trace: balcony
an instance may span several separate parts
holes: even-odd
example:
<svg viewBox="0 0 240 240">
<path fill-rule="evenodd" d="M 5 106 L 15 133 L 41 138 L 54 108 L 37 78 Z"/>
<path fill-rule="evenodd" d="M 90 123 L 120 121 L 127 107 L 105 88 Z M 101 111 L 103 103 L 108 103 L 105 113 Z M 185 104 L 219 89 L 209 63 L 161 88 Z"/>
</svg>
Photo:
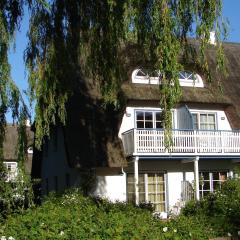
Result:
<svg viewBox="0 0 240 240">
<path fill-rule="evenodd" d="M 164 143 L 164 131 L 160 129 L 132 129 L 122 134 L 122 138 L 124 150 L 126 156 L 177 156 L 212 156 L 218 157 L 222 156 L 227 157 L 240 157 L 240 131 L 223 131 L 201 130 L 172 130 L 171 146 L 167 149 Z"/>
</svg>

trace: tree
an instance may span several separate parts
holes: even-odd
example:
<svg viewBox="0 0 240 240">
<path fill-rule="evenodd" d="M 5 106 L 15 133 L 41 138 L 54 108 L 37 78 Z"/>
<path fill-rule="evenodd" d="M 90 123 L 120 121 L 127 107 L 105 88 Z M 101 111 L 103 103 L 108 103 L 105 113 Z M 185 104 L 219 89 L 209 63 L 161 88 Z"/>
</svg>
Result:
<svg viewBox="0 0 240 240">
<path fill-rule="evenodd" d="M 150 61 L 153 67 L 161 72 L 161 79 L 162 83 L 159 87 L 160 105 L 163 109 L 166 132 L 171 129 L 171 109 L 179 99 L 181 93 L 178 80 L 178 72 L 183 67 L 179 59 L 180 55 L 186 59 L 193 55 L 194 49 L 188 38 L 193 33 L 199 40 L 199 48 L 197 62 L 205 71 L 209 72 L 205 52 L 211 31 L 216 30 L 218 54 L 217 69 L 223 69 L 224 65 L 223 49 L 220 40 L 226 29 L 221 17 L 222 5 L 221 0 L 94 0 L 55 0 L 47 2 L 34 0 L 22 1 L 6 0 L 0 4 L 1 12 L 0 29 L 4 34 L 0 41 L 1 46 L 0 50 L 1 58 L 0 62 L 1 74 L 4 78 L 0 78 L 1 86 L 5 86 L 1 92 L 1 118 L 0 127 L 4 122 L 8 99 L 14 99 L 14 116 L 17 116 L 17 108 L 19 100 L 13 93 L 9 76 L 9 65 L 7 59 L 7 51 L 15 29 L 19 26 L 19 21 L 22 16 L 23 5 L 27 4 L 31 12 L 29 34 L 29 41 L 25 56 L 25 60 L 29 73 L 29 85 L 31 100 L 36 101 L 35 125 L 36 129 L 36 144 L 40 147 L 44 136 L 50 134 L 50 126 L 56 124 L 56 120 L 65 123 L 66 115 L 65 104 L 73 93 L 79 80 L 83 76 L 94 77 L 94 81 L 99 88 L 105 103 L 119 107 L 119 91 L 122 79 L 121 75 L 120 52 L 123 45 L 129 42 L 139 45 L 144 51 L 144 57 Z"/>
</svg>

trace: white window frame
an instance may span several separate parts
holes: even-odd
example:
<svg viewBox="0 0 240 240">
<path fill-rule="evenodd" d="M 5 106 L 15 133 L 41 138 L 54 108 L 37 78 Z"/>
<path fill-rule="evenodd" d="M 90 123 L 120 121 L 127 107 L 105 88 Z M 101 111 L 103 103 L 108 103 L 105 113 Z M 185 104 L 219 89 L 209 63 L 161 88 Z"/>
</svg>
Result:
<svg viewBox="0 0 240 240">
<path fill-rule="evenodd" d="M 190 111 L 192 115 L 195 114 L 197 115 L 197 119 L 198 127 L 197 129 L 194 128 L 194 121 L 193 123 L 193 127 L 195 130 L 206 130 L 206 131 L 209 129 L 200 129 L 201 124 L 200 119 L 200 115 L 206 114 L 207 115 L 214 115 L 214 117 L 215 129 L 212 131 L 217 130 L 218 130 L 218 125 L 217 118 L 218 120 L 217 116 L 217 112 L 213 111 Z"/>
<path fill-rule="evenodd" d="M 18 166 L 17 162 L 5 162 L 7 161 L 3 162 L 3 163 L 5 166 L 7 171 L 6 182 L 14 181 L 16 179 L 18 172 Z"/>
<path fill-rule="evenodd" d="M 164 201 L 158 203 L 154 202 L 152 202 L 153 205 L 160 204 L 164 204 L 164 211 L 161 212 L 166 212 L 167 210 L 167 187 L 166 180 L 167 182 L 166 173 L 162 172 L 153 172 L 149 171 L 151 172 L 140 172 L 139 174 L 143 175 L 144 183 L 144 188 L 145 198 L 144 202 L 147 203 L 149 202 L 149 198 L 148 181 L 148 176 L 151 174 L 158 175 L 162 175 L 163 177 L 164 192 L 158 192 L 157 188 L 158 184 L 158 182 L 156 182 L 155 189 L 155 194 L 157 195 L 158 193 L 163 194 L 164 198 Z M 126 178 L 126 183 L 128 187 L 128 179 L 128 178 Z M 132 173 L 126 173 L 128 174 L 132 174 L 134 180 L 134 174 Z M 127 189 L 127 199 L 128 197 L 128 188 Z M 130 182 L 130 183 L 134 185 L 134 182 Z M 129 201 L 129 199 L 126 200 Z M 143 193 L 142 191 L 141 193 Z M 134 194 L 133 192 L 132 194 Z"/>
<path fill-rule="evenodd" d="M 156 123 L 160 121 L 156 121 L 156 113 L 160 113 L 161 115 L 162 111 L 161 110 L 157 110 L 141 109 L 135 109 L 134 114 L 135 115 L 134 120 L 135 121 L 134 124 L 135 128 L 137 128 L 137 112 L 141 112 L 146 113 L 144 112 L 152 113 L 152 119 L 153 127 L 151 128 L 148 129 L 164 129 L 162 128 L 156 128 Z M 145 124 L 145 116 L 143 121 L 144 121 Z M 162 122 L 161 120 L 160 122 Z M 144 128 L 145 130 L 145 127 Z"/>
<path fill-rule="evenodd" d="M 179 72 L 179 82 L 180 86 L 191 87 L 196 87 L 203 88 L 204 86 L 203 81 L 200 75 L 192 72 L 186 71 L 185 72 L 184 70 Z M 149 74 L 146 70 L 139 68 L 137 69 L 135 69 L 132 73 L 132 83 L 149 84 L 161 84 L 160 73 L 161 72 L 157 72 L 159 76 L 160 77 L 154 77 L 150 75 Z M 189 73 L 189 76 L 184 77 L 183 74 L 180 73 L 184 72 Z M 144 76 L 139 76 L 138 73 L 141 72 L 146 75 Z M 191 75 L 195 77 L 195 79 L 191 79 Z"/>
<path fill-rule="evenodd" d="M 217 170 L 215 171 L 200 171 L 199 174 L 200 179 L 201 179 L 201 177 L 203 173 L 207 173 L 209 178 L 209 180 L 204 180 L 203 183 L 205 182 L 209 182 L 209 189 L 203 189 L 203 185 L 201 183 L 201 181 L 200 181 L 199 188 L 200 197 L 203 198 L 204 198 L 204 192 L 206 192 L 210 193 L 215 191 L 217 189 L 214 189 L 214 184 L 212 183 L 217 182 L 220 184 L 220 187 L 221 187 L 221 184 L 227 180 L 228 179 L 224 180 L 224 181 L 218 178 L 217 180 L 215 179 L 213 179 L 213 174 L 216 173 L 220 174 L 221 173 L 226 173 L 227 177 L 228 178 L 230 174 L 228 170 Z"/>
</svg>

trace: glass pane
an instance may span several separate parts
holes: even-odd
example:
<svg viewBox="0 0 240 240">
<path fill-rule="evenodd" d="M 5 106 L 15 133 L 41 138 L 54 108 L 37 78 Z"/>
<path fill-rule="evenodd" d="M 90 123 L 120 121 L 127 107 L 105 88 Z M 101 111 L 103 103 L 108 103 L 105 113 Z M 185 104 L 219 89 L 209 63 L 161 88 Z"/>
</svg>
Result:
<svg viewBox="0 0 240 240">
<path fill-rule="evenodd" d="M 203 172 L 200 174 L 200 178 L 203 178 L 205 180 L 209 180 L 209 172 Z"/>
<path fill-rule="evenodd" d="M 220 181 L 213 181 L 213 189 L 214 191 L 220 189 L 220 185 L 221 185 Z"/>
<path fill-rule="evenodd" d="M 219 180 L 219 173 L 218 172 L 214 172 L 212 173 L 213 177 L 213 180 Z"/>
<path fill-rule="evenodd" d="M 164 183 L 161 183 L 157 185 L 157 191 L 160 192 L 164 192 Z"/>
<path fill-rule="evenodd" d="M 215 130 L 215 124 L 208 124 L 208 130 Z"/>
<path fill-rule="evenodd" d="M 215 123 L 215 115 L 213 114 L 209 114 L 208 117 L 208 122 L 211 123 Z"/>
<path fill-rule="evenodd" d="M 136 119 L 139 120 L 144 120 L 144 112 L 136 112 Z"/>
<path fill-rule="evenodd" d="M 144 128 L 144 122 L 142 121 L 137 121 L 137 128 Z"/>
<path fill-rule="evenodd" d="M 207 114 L 200 114 L 200 123 L 206 123 L 207 121 Z"/>
<path fill-rule="evenodd" d="M 144 182 L 144 174 L 139 174 L 138 179 L 139 177 L 139 182 Z"/>
<path fill-rule="evenodd" d="M 127 174 L 127 181 L 130 182 L 134 182 L 134 175 L 132 174 Z"/>
<path fill-rule="evenodd" d="M 133 193 L 129 194 L 129 192 L 127 198 L 128 198 L 128 202 L 134 202 L 135 198 L 134 199 L 134 194 Z"/>
<path fill-rule="evenodd" d="M 141 202 L 145 202 L 145 193 L 139 193 L 139 201 Z"/>
<path fill-rule="evenodd" d="M 204 181 L 203 190 L 210 190 L 210 182 L 208 181 Z"/>
<path fill-rule="evenodd" d="M 137 76 L 144 77 L 142 76 L 146 77 L 147 75 L 144 70 L 139 69 L 139 70 L 136 75 Z"/>
<path fill-rule="evenodd" d="M 220 177 L 219 175 L 219 180 L 223 181 L 227 180 L 227 172 L 221 172 L 219 173 Z"/>
<path fill-rule="evenodd" d="M 132 184 L 128 184 L 127 187 L 127 191 L 130 192 L 134 192 L 135 190 L 134 189 L 134 185 Z"/>
<path fill-rule="evenodd" d="M 203 130 L 208 130 L 208 124 L 202 123 L 200 123 L 200 129 Z"/>
<path fill-rule="evenodd" d="M 163 126 L 162 122 L 156 122 L 156 128 L 163 128 Z"/>
<path fill-rule="evenodd" d="M 154 175 L 154 174 L 148 174 L 148 183 L 155 183 L 154 178 L 155 180 Z"/>
<path fill-rule="evenodd" d="M 145 112 L 145 120 L 153 121 L 151 120 L 153 120 L 153 117 L 152 112 Z"/>
<path fill-rule="evenodd" d="M 148 184 L 148 192 L 155 192 L 155 184 Z"/>
<path fill-rule="evenodd" d="M 145 184 L 139 184 L 139 192 L 145 192 Z"/>
<path fill-rule="evenodd" d="M 157 182 L 159 183 L 160 182 L 164 182 L 164 175 L 162 174 L 158 174 L 157 177 Z"/>
<path fill-rule="evenodd" d="M 155 198 L 155 194 L 149 194 L 148 197 L 149 202 L 155 203 L 156 202 Z"/>
<path fill-rule="evenodd" d="M 159 112 L 157 112 L 155 113 L 156 117 L 156 121 L 162 121 L 161 113 Z"/>
<path fill-rule="evenodd" d="M 153 122 L 145 122 L 145 128 L 153 128 Z"/>
</svg>

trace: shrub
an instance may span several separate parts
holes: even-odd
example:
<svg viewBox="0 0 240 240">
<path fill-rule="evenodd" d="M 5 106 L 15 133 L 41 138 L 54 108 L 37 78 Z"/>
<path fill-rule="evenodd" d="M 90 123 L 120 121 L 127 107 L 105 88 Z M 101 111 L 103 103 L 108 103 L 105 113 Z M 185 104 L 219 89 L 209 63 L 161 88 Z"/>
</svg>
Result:
<svg viewBox="0 0 240 240">
<path fill-rule="evenodd" d="M 178 240 L 207 239 L 210 236 L 214 236 L 214 233 L 209 230 L 205 231 L 206 230 L 204 222 L 196 219 L 183 216 L 167 221 L 162 221 L 155 219 L 150 211 L 133 205 L 121 202 L 112 203 L 105 199 L 98 198 L 84 197 L 77 189 L 59 196 L 52 194 L 46 198 L 41 206 L 35 207 L 24 211 L 23 214 L 15 214 L 10 216 L 0 230 L 0 234 L 8 237 L 12 236 L 17 239 L 109 239 L 152 239 L 167 240 L 165 239 Z"/>
<path fill-rule="evenodd" d="M 199 201 L 194 201 L 188 202 L 182 210 L 181 214 L 188 217 L 191 216 L 197 218 L 205 218 L 206 222 L 210 223 L 219 236 L 223 235 L 227 235 L 229 233 L 236 236 L 238 235 L 240 228 L 240 179 L 230 179 L 223 184 L 221 189 L 217 191 L 210 194 L 203 199 Z"/>
</svg>

